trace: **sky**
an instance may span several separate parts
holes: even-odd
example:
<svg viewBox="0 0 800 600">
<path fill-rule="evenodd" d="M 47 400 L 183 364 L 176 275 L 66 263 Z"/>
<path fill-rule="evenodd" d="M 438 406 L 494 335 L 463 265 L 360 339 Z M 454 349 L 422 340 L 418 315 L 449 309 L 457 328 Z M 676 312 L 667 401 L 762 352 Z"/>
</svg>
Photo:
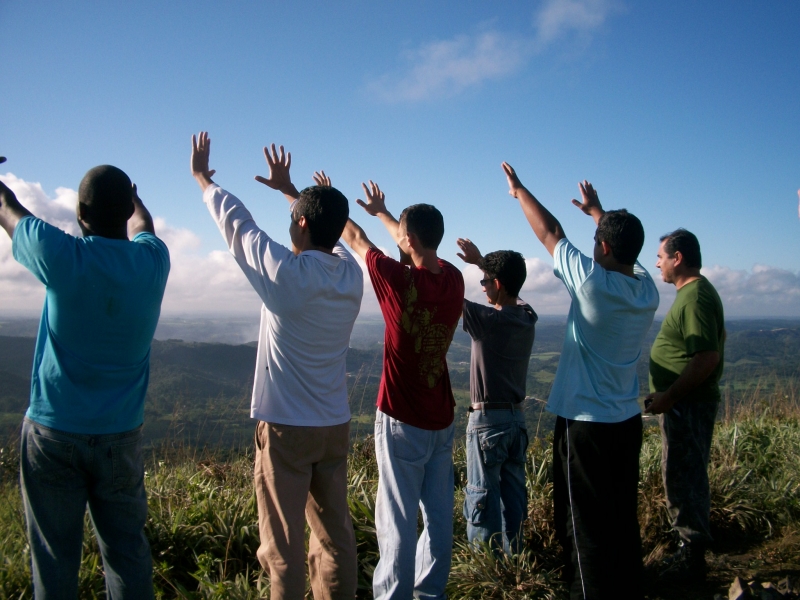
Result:
<svg viewBox="0 0 800 600">
<path fill-rule="evenodd" d="M 287 246 L 289 218 L 284 197 L 253 180 L 268 173 L 261 147 L 274 142 L 292 152 L 292 176 L 299 189 L 310 184 L 313 171 L 323 169 L 351 202 L 351 214 L 378 247 L 397 254 L 389 234 L 357 205 L 363 181 L 378 181 L 395 216 L 407 205 L 427 201 L 442 210 L 446 229 L 439 256 L 464 269 L 468 298 L 481 300 L 480 270 L 457 259 L 456 237 L 470 237 L 483 252 L 512 248 L 527 257 L 528 279 L 520 295 L 542 315 L 566 315 L 570 300 L 552 270 L 552 261 L 527 224 L 517 201 L 510 197 L 500 163 L 508 160 L 530 191 L 558 218 L 571 241 L 591 255 L 594 223 L 571 204 L 581 179 L 592 181 L 605 208 L 626 208 L 641 218 L 647 235 L 640 259 L 660 285 L 662 315 L 674 299 L 674 287 L 661 282 L 655 264 L 659 236 L 681 226 L 693 231 L 701 242 L 705 274 L 719 290 L 728 317 L 767 316 L 800 317 L 800 269 L 798 203 L 800 179 L 800 4 L 794 0 L 641 2 L 609 0 L 347 2 L 76 2 L 0 0 L 0 154 L 9 158 L 0 168 L 0 177 L 33 213 L 77 236 L 74 214 L 78 185 L 85 172 L 97 164 L 114 164 L 129 173 L 171 251 L 172 269 L 163 306 L 166 315 L 234 316 L 257 313 L 259 301 L 225 248 L 188 168 L 192 133 L 210 131 L 215 181 L 242 199 L 262 229 Z M 0 234 L 0 316 L 34 316 L 41 311 L 44 288 L 12 259 L 10 239 Z M 378 304 L 367 282 L 362 314 L 376 314 Z"/>
</svg>

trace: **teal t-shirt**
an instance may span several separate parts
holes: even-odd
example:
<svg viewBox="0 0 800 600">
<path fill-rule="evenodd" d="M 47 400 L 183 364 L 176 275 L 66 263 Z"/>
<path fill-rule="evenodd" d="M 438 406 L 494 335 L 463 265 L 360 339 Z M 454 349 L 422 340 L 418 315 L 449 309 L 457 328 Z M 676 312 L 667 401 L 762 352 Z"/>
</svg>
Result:
<svg viewBox="0 0 800 600">
<path fill-rule="evenodd" d="M 695 354 L 702 351 L 716 351 L 720 353 L 720 362 L 710 376 L 697 388 L 685 396 L 685 399 L 707 399 L 720 400 L 719 381 L 723 372 L 725 331 L 723 306 L 716 290 L 707 279 L 702 277 L 685 285 L 678 290 L 675 301 L 666 316 L 651 349 L 649 373 L 650 390 L 661 392 L 667 390 L 680 375 Z"/>
<path fill-rule="evenodd" d="M 637 262 L 634 266 L 634 277 L 607 270 L 590 258 L 584 255 L 565 238 L 557 243 L 553 252 L 555 274 L 563 281 L 571 297 L 566 333 L 561 355 L 547 405 L 547 410 L 566 419 L 610 423 L 618 423 L 641 413 L 638 402 L 639 386 L 636 368 L 646 334 L 652 323 L 659 301 L 657 289 L 648 272 Z"/>
<path fill-rule="evenodd" d="M 131 241 L 92 236 L 77 238 L 35 217 L 24 217 L 15 228 L 12 245 L 14 258 L 46 286 L 46 295 L 41 318 L 33 363 L 30 406 L 25 416 L 39 424 L 66 432 L 86 434 L 118 433 L 136 428 L 143 423 L 144 400 L 149 378 L 150 346 L 160 314 L 160 307 L 170 267 L 169 253 L 165 244 L 153 234 L 140 233 Z"/>
</svg>

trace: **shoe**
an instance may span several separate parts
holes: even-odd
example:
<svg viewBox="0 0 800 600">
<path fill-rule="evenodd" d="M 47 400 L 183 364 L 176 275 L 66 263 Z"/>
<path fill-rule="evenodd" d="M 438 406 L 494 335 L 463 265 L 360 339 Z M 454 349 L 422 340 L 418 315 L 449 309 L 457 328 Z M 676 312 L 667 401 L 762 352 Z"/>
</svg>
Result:
<svg viewBox="0 0 800 600">
<path fill-rule="evenodd" d="M 705 580 L 708 568 L 705 558 L 706 545 L 695 543 L 689 543 L 681 541 L 678 549 L 673 555 L 662 562 L 659 574 L 659 579 L 677 582 L 696 582 Z"/>
</svg>

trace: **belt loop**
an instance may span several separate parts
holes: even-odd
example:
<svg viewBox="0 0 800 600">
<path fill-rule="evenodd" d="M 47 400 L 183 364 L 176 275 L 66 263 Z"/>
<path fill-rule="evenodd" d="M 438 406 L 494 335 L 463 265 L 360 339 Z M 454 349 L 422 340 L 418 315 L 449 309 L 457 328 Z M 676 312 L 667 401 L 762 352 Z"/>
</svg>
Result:
<svg viewBox="0 0 800 600">
<path fill-rule="evenodd" d="M 486 412 L 486 402 L 482 402 L 481 405 L 481 410 L 482 416 L 484 416 L 485 418 Z"/>
</svg>

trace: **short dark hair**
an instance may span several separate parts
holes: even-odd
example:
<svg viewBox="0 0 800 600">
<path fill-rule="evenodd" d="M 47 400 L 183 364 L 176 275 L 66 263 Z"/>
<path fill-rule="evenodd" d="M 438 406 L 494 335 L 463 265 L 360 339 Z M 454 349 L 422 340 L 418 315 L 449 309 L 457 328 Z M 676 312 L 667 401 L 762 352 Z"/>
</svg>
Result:
<svg viewBox="0 0 800 600">
<path fill-rule="evenodd" d="M 618 262 L 624 265 L 633 265 L 636 261 L 643 246 L 645 236 L 643 227 L 639 219 L 625 209 L 606 211 L 599 221 L 596 232 L 596 242 L 605 241 L 610 247 L 614 257 Z"/>
<path fill-rule="evenodd" d="M 660 242 L 665 242 L 664 249 L 667 253 L 669 257 L 673 257 L 676 251 L 681 252 L 685 265 L 690 268 L 702 268 L 702 260 L 700 247 L 698 239 L 694 234 L 683 228 L 680 228 L 672 232 L 664 235 L 660 238 Z"/>
<path fill-rule="evenodd" d="M 102 230 L 121 226 L 126 223 L 134 211 L 131 181 L 127 174 L 120 169 L 110 165 L 100 165 L 89 170 L 82 179 L 79 187 L 78 200 L 84 207 L 83 212 L 85 220 L 95 228 Z"/>
<path fill-rule="evenodd" d="M 293 210 L 292 218 L 295 222 L 304 216 L 309 229 L 310 240 L 313 245 L 328 249 L 332 249 L 341 236 L 349 217 L 349 204 L 347 199 L 338 189 L 328 186 L 311 186 L 302 190 Z"/>
<path fill-rule="evenodd" d="M 399 222 L 404 223 L 407 231 L 416 235 L 419 239 L 423 248 L 435 250 L 437 249 L 444 235 L 444 224 L 442 215 L 438 209 L 431 205 L 427 204 L 416 204 L 408 207 L 403 210 L 400 216 Z"/>
<path fill-rule="evenodd" d="M 524 257 L 518 252 L 507 250 L 502 250 L 489 253 L 484 256 L 481 262 L 480 267 L 486 274 L 489 278 L 499 280 L 506 290 L 509 296 L 517 297 L 527 277 L 527 271 Z"/>
</svg>

